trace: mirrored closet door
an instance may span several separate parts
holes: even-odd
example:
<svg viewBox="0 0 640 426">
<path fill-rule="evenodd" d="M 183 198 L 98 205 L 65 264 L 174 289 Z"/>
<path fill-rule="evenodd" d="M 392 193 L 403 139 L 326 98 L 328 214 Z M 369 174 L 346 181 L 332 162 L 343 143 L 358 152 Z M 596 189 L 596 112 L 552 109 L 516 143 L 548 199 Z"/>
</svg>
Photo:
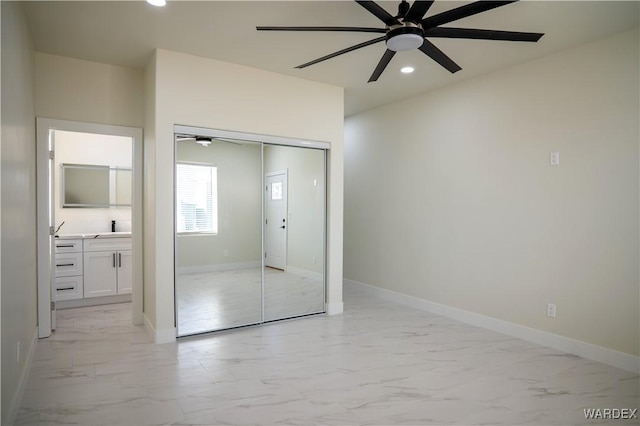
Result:
<svg viewBox="0 0 640 426">
<path fill-rule="evenodd" d="M 269 144 L 254 140 L 216 137 L 203 130 L 202 134 L 176 133 L 175 204 L 175 289 L 178 336 L 186 336 L 324 312 L 325 292 L 325 149 Z"/>
<path fill-rule="evenodd" d="M 261 145 L 255 143 L 177 138 L 176 157 L 175 193 L 176 243 L 176 299 L 179 336 L 260 323 L 262 319 L 261 203 L 262 174 L 261 169 Z"/>
<path fill-rule="evenodd" d="M 325 181 L 324 177 L 325 165 L 324 150 L 285 146 L 265 145 L 264 150 L 265 194 L 264 208 L 265 216 L 264 239 L 265 243 L 264 294 L 264 320 L 269 321 L 322 312 L 324 311 L 324 263 Z"/>
</svg>

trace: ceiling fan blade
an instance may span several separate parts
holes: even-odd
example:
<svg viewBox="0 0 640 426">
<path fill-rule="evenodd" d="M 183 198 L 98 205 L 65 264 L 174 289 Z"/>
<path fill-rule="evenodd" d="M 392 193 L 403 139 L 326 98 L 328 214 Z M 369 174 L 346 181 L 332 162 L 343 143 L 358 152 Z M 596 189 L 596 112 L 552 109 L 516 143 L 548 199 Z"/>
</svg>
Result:
<svg viewBox="0 0 640 426">
<path fill-rule="evenodd" d="M 495 40 L 529 42 L 537 42 L 544 34 L 542 33 L 520 32 L 492 30 L 459 28 L 437 27 L 429 29 L 424 32 L 425 37 L 452 38 L 472 39 Z"/>
<path fill-rule="evenodd" d="M 238 145 L 242 145 L 242 143 L 236 140 L 226 138 L 218 137 L 213 137 L 210 139 L 214 141 L 228 143 Z"/>
<path fill-rule="evenodd" d="M 374 82 L 378 79 L 389 63 L 396 53 L 397 52 L 387 49 L 375 69 L 370 78 L 367 82 Z"/>
<path fill-rule="evenodd" d="M 375 16 L 383 22 L 388 26 L 400 24 L 398 20 L 388 12 L 376 3 L 374 1 L 356 0 L 357 3 L 366 9 Z"/>
<path fill-rule="evenodd" d="M 356 27 L 311 27 L 280 26 L 259 26 L 255 28 L 259 31 L 327 31 L 350 32 L 384 33 L 386 33 L 386 29 L 382 28 Z"/>
<path fill-rule="evenodd" d="M 502 1 L 486 1 L 482 0 L 440 13 L 426 18 L 422 20 L 422 25 L 425 30 L 470 16 L 513 3 L 518 0 Z"/>
<path fill-rule="evenodd" d="M 419 49 L 420 50 L 442 66 L 446 69 L 452 73 L 454 73 L 462 69 L 458 64 L 457 64 L 439 49 L 429 41 L 425 39 L 422 45 Z"/>
<path fill-rule="evenodd" d="M 386 36 L 382 36 L 375 39 L 364 42 L 350 47 L 333 53 L 317 59 L 300 65 L 294 68 L 301 69 L 335 57 L 358 49 L 364 47 L 386 40 Z"/>
<path fill-rule="evenodd" d="M 408 21 L 416 23 L 420 23 L 420 22 L 433 3 L 433 0 L 426 1 L 422 1 L 416 0 L 411 7 L 408 12 L 405 16 L 404 21 Z"/>
</svg>

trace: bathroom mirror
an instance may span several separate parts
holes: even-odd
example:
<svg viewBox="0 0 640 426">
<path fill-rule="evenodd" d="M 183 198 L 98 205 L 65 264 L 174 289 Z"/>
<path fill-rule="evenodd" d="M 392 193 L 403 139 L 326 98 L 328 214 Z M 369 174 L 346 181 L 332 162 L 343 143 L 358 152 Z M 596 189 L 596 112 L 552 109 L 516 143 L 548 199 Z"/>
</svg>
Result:
<svg viewBox="0 0 640 426">
<path fill-rule="evenodd" d="M 131 169 L 106 166 L 79 164 L 62 164 L 61 179 L 61 202 L 63 208 L 77 208 L 81 207 L 98 208 L 103 208 L 115 206 L 131 206 L 131 186 L 132 182 Z"/>
</svg>

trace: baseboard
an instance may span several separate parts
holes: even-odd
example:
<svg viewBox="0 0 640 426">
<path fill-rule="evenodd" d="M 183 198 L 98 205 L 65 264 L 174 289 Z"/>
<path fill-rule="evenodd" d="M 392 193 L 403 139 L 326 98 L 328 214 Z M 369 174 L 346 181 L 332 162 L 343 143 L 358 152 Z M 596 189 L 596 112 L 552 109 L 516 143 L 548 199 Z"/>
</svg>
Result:
<svg viewBox="0 0 640 426">
<path fill-rule="evenodd" d="M 131 302 L 132 298 L 132 294 L 124 294 L 122 295 L 106 296 L 90 298 L 77 299 L 60 301 L 56 301 L 56 309 L 64 309 L 82 307 L 103 305 L 107 304 L 122 303 Z"/>
<path fill-rule="evenodd" d="M 7 419 L 7 424 L 14 424 L 26 387 L 29 377 L 30 370 L 38 339 L 38 327 L 36 327 L 28 349 L 23 371 L 21 373 L 16 392 L 11 402 L 6 419 Z"/>
<path fill-rule="evenodd" d="M 334 315 L 339 314 L 343 312 L 344 308 L 343 302 L 335 302 L 331 303 L 326 303 L 325 306 L 325 311 L 327 315 Z"/>
<path fill-rule="evenodd" d="M 427 311 L 431 313 L 454 319 L 471 325 L 487 329 L 534 343 L 549 347 L 635 373 L 640 375 L 640 357 L 551 333 L 472 312 L 437 303 L 352 280 L 344 279 L 344 284 L 358 288 L 380 298 Z"/>
<path fill-rule="evenodd" d="M 295 267 L 291 266 L 286 266 L 286 272 L 288 272 L 300 276 L 311 279 L 317 281 L 323 281 L 323 274 L 320 272 L 316 272 Z"/>
<path fill-rule="evenodd" d="M 176 273 L 181 275 L 184 274 L 192 274 L 201 273 L 216 272 L 234 270 L 243 269 L 260 268 L 262 264 L 260 261 L 251 261 L 249 262 L 243 262 L 208 265 L 190 266 L 180 267 L 176 268 Z"/>
<path fill-rule="evenodd" d="M 176 340 L 176 328 L 174 327 L 167 329 L 156 330 L 156 329 L 151 322 L 147 316 L 143 313 L 144 327 L 149 335 L 153 340 L 155 344 L 161 344 L 175 342 Z"/>
</svg>

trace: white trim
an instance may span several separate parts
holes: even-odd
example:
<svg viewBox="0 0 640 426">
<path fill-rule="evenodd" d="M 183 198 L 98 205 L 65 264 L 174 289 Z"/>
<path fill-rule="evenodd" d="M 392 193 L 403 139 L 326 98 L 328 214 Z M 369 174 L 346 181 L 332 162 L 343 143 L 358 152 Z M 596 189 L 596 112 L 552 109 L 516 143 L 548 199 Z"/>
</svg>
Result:
<svg viewBox="0 0 640 426">
<path fill-rule="evenodd" d="M 153 340 L 155 344 L 161 344 L 175 342 L 177 334 L 177 329 L 174 327 L 166 329 L 156 330 L 155 328 L 147 316 L 143 314 L 144 327 L 148 334 Z"/>
<path fill-rule="evenodd" d="M 194 134 L 194 135 L 243 141 L 247 141 L 279 145 L 303 147 L 309 148 L 330 149 L 331 145 L 327 142 L 300 139 L 251 133 L 204 128 L 181 125 L 174 125 L 174 133 L 187 134 Z"/>
<path fill-rule="evenodd" d="M 296 275 L 314 280 L 319 281 L 323 281 L 323 274 L 320 272 L 316 272 L 295 267 L 291 266 L 286 266 L 285 271 Z"/>
<path fill-rule="evenodd" d="M 638 374 L 640 373 L 640 357 L 584 342 L 525 326 L 464 310 L 426 300 L 352 280 L 344 279 L 344 283 L 358 288 L 377 297 L 450 318 L 475 326 L 498 332 L 507 335 L 596 361 Z"/>
<path fill-rule="evenodd" d="M 31 367 L 38 339 L 38 327 L 36 327 L 27 352 L 27 356 L 25 360 L 24 367 L 21 373 L 17 388 L 10 405 L 6 419 L 7 419 L 7 424 L 14 424 L 19 408 L 21 404 L 28 380 Z"/>
<path fill-rule="evenodd" d="M 333 303 L 325 303 L 325 311 L 327 315 L 333 315 L 340 314 L 344 311 L 344 307 L 343 302 L 335 302 Z"/>
<path fill-rule="evenodd" d="M 186 274 L 192 274 L 214 272 L 244 269 L 260 268 L 262 264 L 261 261 L 253 261 L 247 262 L 230 263 L 210 265 L 189 266 L 181 267 L 176 268 L 176 273 L 181 275 Z"/>
</svg>

